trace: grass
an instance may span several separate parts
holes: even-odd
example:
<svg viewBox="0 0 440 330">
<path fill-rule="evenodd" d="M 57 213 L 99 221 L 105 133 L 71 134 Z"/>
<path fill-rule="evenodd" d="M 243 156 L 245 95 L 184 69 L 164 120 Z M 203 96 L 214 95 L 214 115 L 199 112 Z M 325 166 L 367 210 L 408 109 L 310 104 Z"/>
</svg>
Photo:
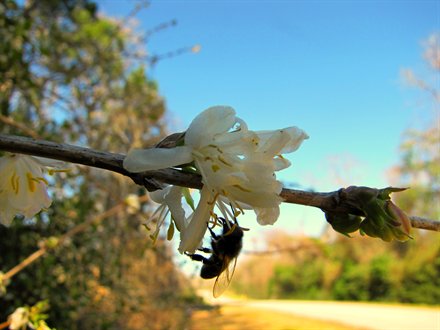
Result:
<svg viewBox="0 0 440 330">
<path fill-rule="evenodd" d="M 348 330 L 361 329 L 332 322 L 327 322 L 278 312 L 266 311 L 262 309 L 248 307 L 229 305 L 218 307 L 210 310 L 197 310 L 192 313 L 189 330 L 234 330 L 238 329 L 243 330 L 289 330 L 293 329 L 298 330 Z"/>
</svg>

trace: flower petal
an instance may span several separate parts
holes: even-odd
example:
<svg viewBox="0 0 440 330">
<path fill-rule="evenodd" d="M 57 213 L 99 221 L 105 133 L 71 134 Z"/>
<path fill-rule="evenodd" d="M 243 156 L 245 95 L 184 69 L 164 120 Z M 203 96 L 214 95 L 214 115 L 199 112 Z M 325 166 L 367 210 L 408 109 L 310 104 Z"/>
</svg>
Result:
<svg viewBox="0 0 440 330">
<path fill-rule="evenodd" d="M 43 176 L 43 169 L 40 163 L 34 157 L 25 155 L 16 155 L 12 154 L 0 158 L 0 168 L 2 175 L 0 178 L 0 222 L 4 224 L 9 225 L 15 214 L 21 214 L 28 218 L 32 217 L 43 209 L 50 206 L 51 200 L 47 192 L 46 181 Z"/>
<path fill-rule="evenodd" d="M 176 225 L 179 232 L 185 229 L 187 224 L 185 217 L 185 212 L 182 206 L 182 188 L 178 186 L 170 186 L 169 191 L 165 196 L 165 203 L 167 204 Z"/>
<path fill-rule="evenodd" d="M 185 134 L 185 144 L 197 148 L 209 144 L 213 139 L 215 135 L 228 132 L 236 123 L 235 111 L 233 108 L 225 106 L 214 106 L 216 107 L 211 107 L 205 110 L 201 113 L 192 121 Z"/>
<path fill-rule="evenodd" d="M 304 131 L 297 127 L 288 127 L 283 129 L 277 130 L 271 130 L 259 131 L 255 132 L 258 136 L 260 140 L 260 150 L 264 152 L 268 149 L 271 149 L 271 153 L 275 154 L 289 153 L 297 150 L 303 141 L 304 140 L 310 138 Z"/>
<path fill-rule="evenodd" d="M 32 156 L 34 160 L 42 166 L 58 168 L 62 168 L 66 167 L 66 163 L 65 162 L 47 158 L 42 157 Z"/>
<path fill-rule="evenodd" d="M 200 192 L 201 195 L 200 200 L 196 209 L 192 215 L 190 222 L 185 229 L 181 234 L 181 241 L 179 247 L 179 252 L 181 253 L 188 252 L 193 254 L 200 245 L 203 238 L 208 227 L 208 222 L 212 212 L 214 205 L 214 195 L 205 185 Z"/>
<path fill-rule="evenodd" d="M 286 132 L 290 137 L 289 142 L 285 145 L 281 151 L 281 153 L 290 153 L 297 150 L 305 139 L 308 139 L 309 137 L 306 132 L 305 132 L 301 129 L 297 127 L 289 127 L 284 129 Z"/>
<path fill-rule="evenodd" d="M 152 192 L 148 192 L 148 194 L 152 201 L 156 202 L 154 203 L 163 204 L 165 201 L 165 196 L 168 192 L 169 186 L 168 186 L 163 189 L 160 189 Z"/>
<path fill-rule="evenodd" d="M 271 208 L 254 208 L 254 210 L 257 216 L 257 222 L 261 225 L 273 225 L 279 217 L 280 211 L 279 207 L 275 207 Z"/>
<path fill-rule="evenodd" d="M 135 173 L 166 168 L 192 162 L 191 148 L 186 146 L 179 146 L 179 147 L 168 149 L 161 148 L 141 149 L 135 149 L 130 151 L 125 158 L 123 162 L 124 168 L 129 171 Z"/>
</svg>

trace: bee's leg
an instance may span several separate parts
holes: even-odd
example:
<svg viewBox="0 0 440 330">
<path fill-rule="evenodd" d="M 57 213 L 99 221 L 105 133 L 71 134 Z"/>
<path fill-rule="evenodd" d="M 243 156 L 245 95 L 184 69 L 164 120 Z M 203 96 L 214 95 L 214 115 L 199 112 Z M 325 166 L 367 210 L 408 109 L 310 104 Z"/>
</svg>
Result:
<svg viewBox="0 0 440 330">
<path fill-rule="evenodd" d="M 214 239 L 218 239 L 218 235 L 216 234 L 215 233 L 209 226 L 208 229 L 210 231 L 211 235 L 213 238 Z"/>
<path fill-rule="evenodd" d="M 196 254 L 184 253 L 188 256 L 193 260 L 202 262 L 204 264 L 209 264 L 211 263 L 209 259 L 199 254 Z"/>
<path fill-rule="evenodd" d="M 212 249 L 208 248 L 199 248 L 198 250 L 203 252 L 206 253 L 212 253 Z"/>
</svg>

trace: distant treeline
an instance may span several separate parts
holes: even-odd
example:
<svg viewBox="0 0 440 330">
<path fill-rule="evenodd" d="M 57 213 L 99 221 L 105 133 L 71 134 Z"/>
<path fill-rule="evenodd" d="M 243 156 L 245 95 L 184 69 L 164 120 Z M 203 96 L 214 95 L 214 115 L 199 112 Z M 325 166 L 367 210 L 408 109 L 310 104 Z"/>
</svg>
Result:
<svg viewBox="0 0 440 330">
<path fill-rule="evenodd" d="M 268 253 L 242 256 L 232 285 L 236 292 L 254 298 L 305 299 L 326 299 L 364 301 L 383 301 L 424 304 L 440 304 L 440 238 L 438 233 L 416 233 L 416 238 L 405 243 L 386 243 L 382 241 L 363 237 L 346 238 L 341 236 L 318 240 L 302 237 L 289 236 L 281 233 L 272 233 L 267 241 L 267 249 Z"/>
</svg>

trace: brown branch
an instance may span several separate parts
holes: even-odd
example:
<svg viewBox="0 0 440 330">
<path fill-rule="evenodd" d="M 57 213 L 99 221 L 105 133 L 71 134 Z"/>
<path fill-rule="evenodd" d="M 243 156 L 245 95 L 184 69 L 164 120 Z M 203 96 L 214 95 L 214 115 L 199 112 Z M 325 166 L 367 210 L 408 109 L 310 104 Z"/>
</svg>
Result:
<svg viewBox="0 0 440 330">
<path fill-rule="evenodd" d="M 10 117 L 5 116 L 0 114 L 0 121 L 9 126 L 17 128 L 23 132 L 25 134 L 26 134 L 35 139 L 37 139 L 41 138 L 36 131 L 35 131 L 24 124 L 16 121 Z"/>
<path fill-rule="evenodd" d="M 283 189 L 280 195 L 284 200 L 284 202 L 289 203 L 315 207 L 319 208 L 323 211 L 327 211 L 343 213 L 349 213 L 355 215 L 363 215 L 363 213 L 348 202 L 346 198 L 341 198 L 341 190 L 325 193 L 315 192 L 311 192 L 289 189 Z M 436 231 L 440 232 L 440 221 L 416 216 L 408 216 L 411 222 L 411 226 L 414 228 Z M 356 193 L 355 188 L 359 191 L 368 187 L 350 187 L 354 189 L 350 192 Z"/>
<path fill-rule="evenodd" d="M 58 238 L 55 244 L 49 248 L 48 246 L 44 245 L 39 249 L 27 257 L 17 265 L 12 268 L 2 276 L 1 280 L 4 282 L 8 280 L 22 270 L 38 259 L 46 254 L 49 250 L 62 245 L 66 240 L 77 234 L 82 232 L 94 223 L 97 223 L 119 212 L 122 208 L 126 206 L 125 202 L 123 201 L 116 205 L 105 212 L 97 216 L 90 218 L 84 222 L 77 225 Z M 148 196 L 143 196 L 139 198 L 139 202 L 143 202 L 148 199 Z"/>
<path fill-rule="evenodd" d="M 6 328 L 10 325 L 10 321 L 4 321 L 6 322 L 0 323 L 0 329 L 4 329 Z"/>
<path fill-rule="evenodd" d="M 131 178 L 135 183 L 146 187 L 150 192 L 162 188 L 164 183 L 198 189 L 202 188 L 202 181 L 200 176 L 196 174 L 184 172 L 176 169 L 164 169 L 139 173 L 130 173 L 123 168 L 122 163 L 125 155 L 94 150 L 92 149 L 57 143 L 16 136 L 4 135 L 0 134 L 0 150 L 26 154 L 49 158 L 103 169 L 115 172 Z M 324 193 L 320 192 L 311 192 L 284 188 L 280 194 L 286 203 L 291 203 L 315 207 L 319 208 L 325 212 L 344 212 L 356 215 L 363 215 L 361 211 L 350 203 L 350 198 L 345 197 L 341 194 L 342 190 Z M 411 223 L 414 228 L 426 229 L 440 232 L 440 221 L 433 220 L 415 216 L 410 216 Z M 352 187 L 351 192 L 355 193 L 363 189 L 373 189 L 366 187 Z M 172 147 L 173 143 L 168 140 L 166 147 Z M 181 138 L 182 134 L 176 134 L 176 136 Z"/>
</svg>

